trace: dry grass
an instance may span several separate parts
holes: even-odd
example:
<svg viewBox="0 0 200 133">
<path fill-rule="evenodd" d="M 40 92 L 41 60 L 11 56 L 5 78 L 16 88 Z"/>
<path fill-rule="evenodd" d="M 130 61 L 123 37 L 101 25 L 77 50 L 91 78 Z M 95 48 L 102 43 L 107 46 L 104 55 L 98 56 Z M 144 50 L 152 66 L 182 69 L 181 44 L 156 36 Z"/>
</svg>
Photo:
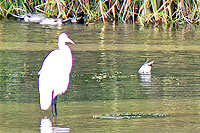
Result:
<svg viewBox="0 0 200 133">
<path fill-rule="evenodd" d="M 138 23 L 142 25 L 153 23 L 158 24 L 163 23 L 167 24 L 172 22 L 178 24 L 187 23 L 191 24 L 192 23 L 199 23 L 200 19 L 199 20 L 200 10 L 200 0 L 28 0 L 30 1 L 24 0 L 20 0 L 11 2 L 11 0 L 3 0 L 0 4 L 0 13 L 1 17 L 5 18 L 9 18 L 9 16 L 14 15 L 21 15 L 28 12 L 42 12 L 48 16 L 60 18 L 68 18 L 73 11 L 76 14 L 84 14 L 86 22 L 92 22 L 101 21 L 105 23 L 107 21 L 114 21 L 126 23 Z"/>
</svg>

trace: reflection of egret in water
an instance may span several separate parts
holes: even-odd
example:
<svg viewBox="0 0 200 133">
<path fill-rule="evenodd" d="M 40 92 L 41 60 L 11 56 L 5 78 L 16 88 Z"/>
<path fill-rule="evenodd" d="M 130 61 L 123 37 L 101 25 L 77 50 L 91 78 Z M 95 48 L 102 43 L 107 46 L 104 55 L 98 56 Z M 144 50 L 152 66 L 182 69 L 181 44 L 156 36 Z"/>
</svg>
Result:
<svg viewBox="0 0 200 133">
<path fill-rule="evenodd" d="M 40 128 L 40 132 L 43 133 L 69 133 L 70 132 L 70 128 L 64 127 L 56 127 L 56 123 L 55 125 L 50 121 L 51 120 L 47 118 L 43 118 L 42 120 L 41 118 Z"/>
</svg>

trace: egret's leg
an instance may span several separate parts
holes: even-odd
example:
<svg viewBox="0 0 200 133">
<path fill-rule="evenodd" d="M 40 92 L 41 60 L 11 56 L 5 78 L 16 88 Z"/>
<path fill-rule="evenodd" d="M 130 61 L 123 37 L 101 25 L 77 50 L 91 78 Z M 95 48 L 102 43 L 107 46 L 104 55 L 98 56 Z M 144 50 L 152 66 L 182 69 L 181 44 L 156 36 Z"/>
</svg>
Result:
<svg viewBox="0 0 200 133">
<path fill-rule="evenodd" d="M 57 95 L 54 99 L 54 106 L 56 117 L 57 115 L 57 108 L 56 103 L 57 105 Z"/>
<path fill-rule="evenodd" d="M 57 117 L 57 108 L 56 104 L 57 100 L 57 95 L 52 101 L 52 113 L 54 117 L 56 115 Z M 54 115 L 54 111 L 55 109 L 55 113 Z"/>
<path fill-rule="evenodd" d="M 52 113 L 54 117 L 54 100 L 52 95 Z"/>
</svg>

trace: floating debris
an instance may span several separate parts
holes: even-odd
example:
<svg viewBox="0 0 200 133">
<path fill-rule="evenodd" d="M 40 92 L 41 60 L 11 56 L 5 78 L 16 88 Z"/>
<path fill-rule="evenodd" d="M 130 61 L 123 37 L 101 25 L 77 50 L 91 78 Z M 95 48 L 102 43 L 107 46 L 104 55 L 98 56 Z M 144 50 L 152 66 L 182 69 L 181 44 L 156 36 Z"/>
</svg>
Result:
<svg viewBox="0 0 200 133">
<path fill-rule="evenodd" d="M 145 118 L 160 117 L 165 117 L 169 115 L 165 113 L 144 113 L 138 112 L 134 112 L 132 113 L 122 113 L 113 115 L 111 114 L 95 115 L 93 115 L 93 118 L 98 119 L 130 119 Z"/>
</svg>

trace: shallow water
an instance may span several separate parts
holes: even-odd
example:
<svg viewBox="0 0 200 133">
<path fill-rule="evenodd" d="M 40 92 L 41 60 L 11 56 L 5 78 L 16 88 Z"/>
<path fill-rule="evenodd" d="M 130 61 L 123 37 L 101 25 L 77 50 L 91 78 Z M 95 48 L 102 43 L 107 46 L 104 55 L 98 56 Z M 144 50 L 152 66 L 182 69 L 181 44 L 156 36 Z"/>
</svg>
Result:
<svg viewBox="0 0 200 133">
<path fill-rule="evenodd" d="M 55 27 L 41 26 L 37 24 L 29 24 L 16 21 L 8 21 L 2 20 L 0 24 L 0 84 L 1 88 L 0 93 L 0 127 L 0 132 L 40 132 L 56 130 L 62 130 L 74 132 L 198 132 L 200 129 L 200 108 L 199 104 L 200 100 L 200 71 L 199 67 L 200 59 L 200 36 L 199 27 L 192 26 L 168 27 L 142 27 L 125 24 L 120 24 L 116 25 L 110 24 L 99 24 L 86 26 L 82 25 L 73 25 L 69 24 L 61 27 Z M 39 105 L 38 82 L 38 72 L 44 59 L 49 52 L 57 47 L 57 36 L 62 32 L 66 32 L 76 44 L 70 46 L 72 50 L 74 62 L 71 77 L 70 87 L 66 93 L 58 97 L 58 118 L 52 118 L 51 111 L 41 111 Z M 169 115 L 163 118 L 145 118 L 126 120 L 112 120 L 94 119 L 93 115 L 124 113 L 127 112 L 160 113 L 167 113 Z M 146 58 L 154 59 L 154 63 L 151 76 L 141 77 L 137 72 L 140 67 L 144 62 Z"/>
</svg>

